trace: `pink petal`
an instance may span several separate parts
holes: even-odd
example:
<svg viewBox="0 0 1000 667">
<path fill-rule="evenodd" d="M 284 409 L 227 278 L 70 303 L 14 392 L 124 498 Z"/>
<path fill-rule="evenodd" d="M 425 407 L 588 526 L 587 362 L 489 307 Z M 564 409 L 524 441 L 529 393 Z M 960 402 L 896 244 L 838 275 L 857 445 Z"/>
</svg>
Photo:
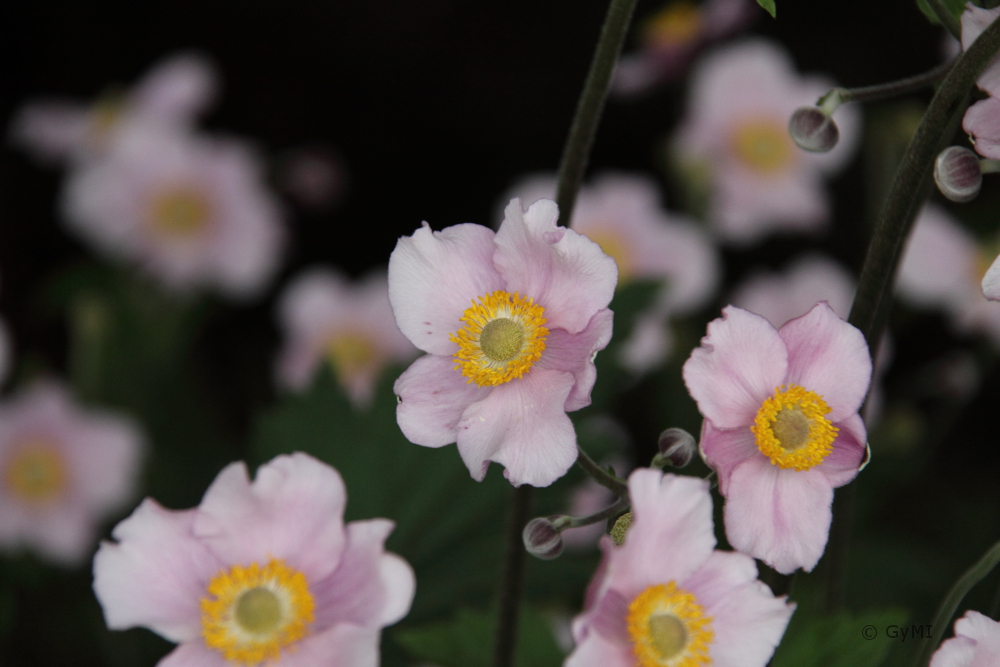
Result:
<svg viewBox="0 0 1000 667">
<path fill-rule="evenodd" d="M 977 260 L 979 252 L 974 237 L 949 214 L 939 207 L 927 204 L 918 216 L 906 245 L 897 279 L 898 291 L 906 299 L 920 306 L 949 308 L 950 304 L 967 302 L 970 293 L 979 292 L 973 286 Z"/>
<path fill-rule="evenodd" d="M 492 262 L 496 249 L 493 230 L 474 224 L 456 225 L 434 233 L 426 222 L 409 237 L 400 238 L 389 260 L 389 296 L 398 326 L 405 336 L 420 349 L 437 355 L 450 355 L 456 352 L 458 346 L 449 340 L 449 335 L 459 330 L 464 324 L 459 320 L 475 299 L 506 287 Z"/>
<path fill-rule="evenodd" d="M 718 474 L 720 493 L 724 496 L 728 496 L 728 485 L 733 470 L 747 460 L 762 456 L 756 442 L 755 436 L 750 430 L 749 426 L 726 430 L 716 429 L 710 419 L 704 419 L 699 445 L 702 458 Z"/>
<path fill-rule="evenodd" d="M 381 633 L 379 628 L 361 627 L 346 623 L 335 626 L 324 632 L 306 637 L 282 652 L 279 665 L 283 667 L 379 667 L 379 646 Z"/>
<path fill-rule="evenodd" d="M 715 636 L 710 646 L 710 654 L 713 667 L 765 667 L 781 639 L 795 607 L 787 604 L 784 597 L 776 598 L 764 584 L 756 579 L 757 571 L 752 558 L 740 553 L 715 551 L 703 567 L 682 585 L 694 594 L 712 620 L 712 626 Z"/>
<path fill-rule="evenodd" d="M 837 438 L 833 444 L 833 450 L 816 469 L 824 474 L 829 480 L 833 488 L 838 488 L 851 481 L 857 476 L 859 469 L 867 454 L 866 428 L 863 421 L 859 415 L 855 414 L 843 421 L 835 424 L 839 431 Z"/>
<path fill-rule="evenodd" d="M 995 159 L 1000 157 L 1000 123 L 997 118 L 1000 113 L 1000 100 L 991 96 L 974 104 L 967 109 L 963 118 L 962 128 L 973 138 L 975 150 L 982 156 Z M 997 88 L 1000 89 L 1000 67 L 997 67 Z"/>
<path fill-rule="evenodd" d="M 566 659 L 563 667 L 634 667 L 635 659 L 630 647 L 619 645 L 608 641 L 595 632 L 589 634 L 586 639 L 580 642 Z"/>
<path fill-rule="evenodd" d="M 290 566 L 301 571 L 309 581 L 317 581 L 326 577 L 336 567 L 344 547 L 345 537 L 342 517 L 346 501 L 344 485 L 338 471 L 302 452 L 277 457 L 259 468 L 253 484 L 249 481 L 246 466 L 242 462 L 229 465 L 215 478 L 198 509 L 192 531 L 223 561 L 230 564 L 266 563 L 271 558 L 283 559 Z"/>
<path fill-rule="evenodd" d="M 968 49 L 978 37 L 996 18 L 1000 13 L 999 9 L 983 9 L 967 3 L 966 8 L 961 17 L 961 41 L 963 51 Z M 991 95 L 1000 95 L 1000 59 L 995 58 L 986 68 L 977 80 L 977 85 Z"/>
<path fill-rule="evenodd" d="M 784 382 L 788 361 L 785 345 L 778 333 L 764 318 L 729 305 L 723 311 L 723 317 L 709 322 L 707 334 L 684 365 L 683 376 L 688 390 L 697 403 L 701 413 L 717 427 L 724 429 L 750 425 L 764 400 L 772 394 L 775 388 Z"/>
<path fill-rule="evenodd" d="M 52 163 L 66 160 L 85 150 L 92 130 L 92 117 L 85 106 L 74 102 L 55 100 L 27 103 L 16 112 L 10 122 L 9 137 L 11 143 L 27 150 L 43 162 Z"/>
<path fill-rule="evenodd" d="M 214 99 L 218 86 L 218 76 L 214 68 L 205 57 L 194 53 L 181 53 L 157 63 L 136 86 L 130 96 L 131 112 L 150 116 L 162 121 L 174 123 L 189 123 L 194 120 L 194 116 L 208 107 Z"/>
<path fill-rule="evenodd" d="M 967 637 L 957 636 L 943 642 L 938 649 L 932 656 L 929 667 L 972 667 L 975 656 L 977 643 Z M 982 667 L 989 667 L 988 664 Z"/>
<path fill-rule="evenodd" d="M 785 383 L 789 385 L 798 385 L 821 395 L 832 411 L 825 416 L 832 422 L 838 422 L 857 412 L 867 392 L 871 377 L 872 365 L 867 344 L 862 333 L 856 328 L 840 319 L 825 302 L 818 303 L 806 314 L 790 321 L 777 331 L 788 348 L 788 369 Z"/>
<path fill-rule="evenodd" d="M 519 200 L 515 199 L 506 208 L 504 221 L 496 235 L 497 251 L 493 259 L 510 292 L 517 292 L 543 306 L 549 329 L 563 328 L 573 334 L 583 330 L 595 313 L 609 304 L 614 294 L 618 272 L 614 260 L 602 252 L 599 245 L 575 231 L 557 226 L 558 210 L 552 201 L 541 200 L 532 204 L 526 212 L 522 212 Z"/>
<path fill-rule="evenodd" d="M 505 475 L 516 487 L 525 483 L 540 487 L 547 486 L 566 473 L 577 457 L 575 430 L 564 409 L 575 380 L 572 374 L 536 367 L 520 378 L 495 387 L 487 398 L 470 406 L 459 423 L 457 444 L 462 458 L 474 479 L 483 480 L 490 460 L 505 466 Z"/>
<path fill-rule="evenodd" d="M 221 652 L 207 646 L 200 638 L 186 642 L 180 645 L 157 663 L 156 667 L 233 667 L 233 663 L 227 660 Z"/>
<path fill-rule="evenodd" d="M 208 581 L 223 568 L 223 563 L 190 534 L 196 511 L 169 511 L 147 498 L 127 519 L 117 525 L 112 533 L 117 542 L 103 542 L 94 559 L 94 591 L 103 609 L 106 622 L 110 629 L 125 629 L 136 626 L 145 626 L 174 642 L 197 640 L 201 635 L 201 613 L 199 601 L 205 595 Z"/>
<path fill-rule="evenodd" d="M 672 336 L 664 313 L 652 312 L 638 315 L 628 339 L 624 341 L 619 349 L 619 363 L 628 370 L 636 374 L 641 374 L 651 371 L 661 364 L 670 352 L 672 345 Z"/>
<path fill-rule="evenodd" d="M 985 274 L 982 283 L 982 290 L 984 295 L 988 299 L 996 301 L 1000 301 L 1000 263 L 999 258 L 994 260 Z"/>
<path fill-rule="evenodd" d="M 565 405 L 565 412 L 575 411 L 590 405 L 590 394 L 596 380 L 597 373 L 593 360 L 597 352 L 604 349 L 611 340 L 613 324 L 613 312 L 607 309 L 602 309 L 595 314 L 584 330 L 576 334 L 572 334 L 563 329 L 552 330 L 546 340 L 546 347 L 542 357 L 538 362 L 538 367 L 572 373 L 575 379 L 575 383 Z"/>
<path fill-rule="evenodd" d="M 731 475 L 728 496 L 724 511 L 726 534 L 733 547 L 741 552 L 762 560 L 781 573 L 788 574 L 798 568 L 811 571 L 822 555 L 827 541 L 832 514 L 833 489 L 827 477 L 817 470 L 799 471 L 779 468 L 764 457 L 755 457 L 738 466 Z"/>
<path fill-rule="evenodd" d="M 452 358 L 430 354 L 418 359 L 395 382 L 394 391 L 400 401 L 397 407 L 397 421 L 400 428 L 410 442 L 429 447 L 439 447 L 456 442 L 460 420 L 468 406 L 486 399 L 494 388 L 473 384 L 458 371 Z"/>
<path fill-rule="evenodd" d="M 627 627 L 627 617 L 630 600 L 625 597 L 618 591 L 611 589 L 604 594 L 589 615 L 588 621 L 591 629 L 598 633 L 605 640 L 623 647 L 628 647 L 630 640 Z"/>
</svg>

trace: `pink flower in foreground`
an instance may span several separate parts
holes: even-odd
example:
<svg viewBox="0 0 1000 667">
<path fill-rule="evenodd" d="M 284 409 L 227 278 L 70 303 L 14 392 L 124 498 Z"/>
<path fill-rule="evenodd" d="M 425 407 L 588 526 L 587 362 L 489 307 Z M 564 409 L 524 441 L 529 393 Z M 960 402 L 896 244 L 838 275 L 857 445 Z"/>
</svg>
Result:
<svg viewBox="0 0 1000 667">
<path fill-rule="evenodd" d="M 840 142 L 830 153 L 808 153 L 797 148 L 788 133 L 788 120 L 797 107 L 813 104 L 834 86 L 831 81 L 817 77 L 799 77 L 788 54 L 780 46 L 763 40 L 749 40 L 708 53 L 694 67 L 686 116 L 675 136 L 671 148 L 680 170 L 694 188 L 709 192 L 707 217 L 721 238 L 734 243 L 749 244 L 776 230 L 817 231 L 825 226 L 831 209 L 823 182 L 824 177 L 841 169 L 850 158 L 860 133 L 860 116 L 850 105 L 837 111 Z"/>
<path fill-rule="evenodd" d="M 976 151 L 987 158 L 1000 158 L 1000 94 L 1000 59 L 995 59 L 977 79 L 977 85 L 990 95 L 985 99 L 978 101 L 967 109 L 963 118 L 963 128 L 972 138 Z M 1000 14 L 1000 7 L 992 9 L 985 9 L 977 7 L 970 2 L 961 18 L 961 38 L 962 51 L 967 50 L 978 37 Z"/>
<path fill-rule="evenodd" d="M 133 123 L 147 124 L 151 123 L 177 129 L 186 128 L 214 99 L 218 85 L 216 72 L 205 57 L 191 53 L 180 53 L 159 62 L 127 93 L 107 94 L 90 105 L 60 99 L 27 103 L 15 116 L 10 127 L 11 140 L 42 160 L 51 162 L 94 157 L 103 153 L 118 130 Z"/>
<path fill-rule="evenodd" d="M 931 658 L 929 667 L 989 667 L 1000 664 L 1000 624 L 979 612 L 970 610 L 954 623 L 955 636 L 943 642 Z"/>
<path fill-rule="evenodd" d="M 764 667 L 781 639 L 795 606 L 775 597 L 758 578 L 753 559 L 743 554 L 715 550 L 711 497 L 707 481 L 641 468 L 628 477 L 633 519 L 620 548 L 606 536 L 600 540 L 604 558 L 587 592 L 584 612 L 573 621 L 576 650 L 566 659 L 565 667 L 642 667 L 710 665 L 717 667 Z"/>
<path fill-rule="evenodd" d="M 63 214 L 72 230 L 110 256 L 132 262 L 171 289 L 184 292 L 203 287 L 211 287 L 237 299 L 255 296 L 266 286 L 278 268 L 285 234 L 277 201 L 264 185 L 262 164 L 246 144 L 233 140 L 214 139 L 179 131 L 164 131 L 156 125 L 135 125 L 119 132 L 105 157 L 82 164 L 69 175 L 62 201 Z"/>
<path fill-rule="evenodd" d="M 361 409 L 370 405 L 379 375 L 386 365 L 393 361 L 410 361 L 417 351 L 396 326 L 388 296 L 388 282 L 385 271 L 375 272 L 355 285 L 332 269 L 316 268 L 304 273 L 286 287 L 278 302 L 279 321 L 284 332 L 285 342 L 276 365 L 278 381 L 285 387 L 299 391 L 309 387 L 317 370 L 324 361 L 328 362 L 355 405 Z"/>
<path fill-rule="evenodd" d="M 43 382 L 0 405 L 0 546 L 6 550 L 28 547 L 53 560 L 68 565 L 79 564 L 91 554 L 98 535 L 100 521 L 129 501 L 136 490 L 143 440 L 136 426 L 129 420 L 101 411 L 85 410 L 74 403 L 66 389 L 53 382 Z"/>
<path fill-rule="evenodd" d="M 553 201 L 541 200 L 522 211 L 519 199 L 511 200 L 498 232 L 473 224 L 461 224 L 434 233 L 426 223 L 411 236 L 400 238 L 389 263 L 389 295 L 398 326 L 405 336 L 428 355 L 416 360 L 395 384 L 398 424 L 408 440 L 435 448 L 455 442 L 473 478 L 483 480 L 490 461 L 500 462 L 510 483 L 546 486 L 564 474 L 576 459 L 576 435 L 566 412 L 588 406 L 596 374 L 593 358 L 612 338 L 612 312 L 607 309 L 618 277 L 614 261 L 594 242 L 576 231 L 557 226 L 558 210 Z"/>
<path fill-rule="evenodd" d="M 724 511 L 726 534 L 734 548 L 764 561 L 783 574 L 800 567 L 811 571 L 824 551 L 830 526 L 833 489 L 853 480 L 866 458 L 866 429 L 857 412 L 868 390 L 872 367 L 867 346 L 860 331 L 840 319 L 825 302 L 820 304 L 776 330 L 765 318 L 732 306 L 723 309 L 723 317 L 708 324 L 708 334 L 684 365 L 683 378 L 704 417 L 700 445 L 703 458 L 718 474 L 720 491 L 727 500 Z"/>
<path fill-rule="evenodd" d="M 663 284 L 651 309 L 639 317 L 632 335 L 622 348 L 620 361 L 627 368 L 638 373 L 650 370 L 664 360 L 670 349 L 668 319 L 691 311 L 705 304 L 714 294 L 721 272 L 718 252 L 702 229 L 689 219 L 669 213 L 662 208 L 658 188 L 648 177 L 611 172 L 597 176 L 592 184 L 581 188 L 573 213 L 572 228 L 596 242 L 617 263 L 619 286 L 634 280 L 661 280 Z M 555 196 L 556 181 L 554 176 L 540 175 L 527 178 L 511 189 L 511 194 L 528 203 Z"/>
<path fill-rule="evenodd" d="M 378 665 L 380 629 L 401 619 L 409 610 L 415 587 L 413 571 L 403 559 L 384 551 L 384 542 L 394 527 L 390 520 L 376 519 L 343 523 L 346 494 L 341 477 L 334 469 L 302 453 L 277 457 L 261 467 L 252 483 L 244 463 L 229 464 L 217 477 L 196 509 L 169 511 L 148 498 L 111 533 L 117 542 L 103 542 L 94 560 L 94 589 L 110 629 L 144 626 L 180 646 L 158 663 L 160 667 L 279 664 L 283 667 L 308 667 L 333 664 L 346 667 Z"/>
</svg>

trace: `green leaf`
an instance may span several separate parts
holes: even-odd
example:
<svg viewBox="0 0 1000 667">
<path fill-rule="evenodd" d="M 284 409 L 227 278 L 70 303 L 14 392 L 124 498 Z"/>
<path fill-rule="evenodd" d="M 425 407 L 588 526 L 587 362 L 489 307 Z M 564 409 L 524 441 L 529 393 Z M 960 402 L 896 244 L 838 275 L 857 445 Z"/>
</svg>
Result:
<svg viewBox="0 0 1000 667">
<path fill-rule="evenodd" d="M 771 663 L 771 667 L 876 667 L 881 664 L 896 640 L 886 635 L 886 630 L 892 626 L 903 626 L 908 617 L 907 612 L 899 609 L 853 613 L 843 612 L 834 616 L 812 617 L 799 613 L 795 614 Z M 875 628 L 873 634 L 865 628 Z"/>
<path fill-rule="evenodd" d="M 422 627 L 404 631 L 397 631 L 394 636 L 415 658 L 445 667 L 489 667 L 492 661 L 493 635 L 495 621 L 493 612 L 464 609 L 460 609 L 454 620 L 426 625 Z M 520 615 L 517 646 L 514 658 L 514 667 L 548 667 L 561 664 L 565 657 L 555 641 L 549 619 L 537 610 L 525 607 Z"/>
<path fill-rule="evenodd" d="M 772 18 L 776 17 L 776 8 L 774 0 L 757 0 L 759 5 L 767 11 L 772 17 Z"/>
<path fill-rule="evenodd" d="M 957 20 L 960 21 L 960 18 L 965 9 L 965 0 L 941 0 L 941 2 L 949 13 Z M 925 15 L 929 21 L 935 24 L 941 24 L 934 11 L 928 3 L 928 0 L 917 0 L 917 4 L 919 8 Z"/>
</svg>

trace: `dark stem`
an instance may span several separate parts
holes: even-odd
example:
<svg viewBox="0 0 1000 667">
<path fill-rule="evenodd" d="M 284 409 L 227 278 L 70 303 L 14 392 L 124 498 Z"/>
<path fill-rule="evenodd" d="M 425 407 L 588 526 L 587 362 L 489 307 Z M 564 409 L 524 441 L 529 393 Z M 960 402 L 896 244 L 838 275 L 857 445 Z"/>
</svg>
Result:
<svg viewBox="0 0 1000 667">
<path fill-rule="evenodd" d="M 913 667 L 923 667 L 929 663 L 931 655 L 937 647 L 959 604 L 972 587 L 989 574 L 1000 561 L 1000 542 L 997 542 L 985 553 L 983 557 L 963 574 L 956 582 L 942 601 L 932 622 L 932 636 L 930 640 L 922 643 Z"/>
<path fill-rule="evenodd" d="M 493 667 L 509 667 L 513 664 L 517 638 L 518 621 L 524 582 L 524 574 L 526 555 L 522 539 L 522 530 L 529 519 L 533 488 L 527 484 L 513 489 L 508 518 L 503 565 L 500 582 L 500 596 L 498 608 L 493 659 Z"/>
<path fill-rule="evenodd" d="M 583 517 L 570 517 L 571 520 L 567 528 L 573 528 L 591 525 L 598 522 L 618 515 L 627 511 L 630 506 L 630 499 L 626 496 L 620 498 L 612 505 L 596 513 Z"/>
<path fill-rule="evenodd" d="M 888 83 L 870 86 L 854 88 L 838 88 L 827 94 L 836 93 L 842 102 L 872 102 L 895 98 L 930 87 L 946 76 L 956 61 L 949 61 L 923 73 Z"/>
<path fill-rule="evenodd" d="M 592 459 L 583 449 L 578 447 L 578 453 L 577 464 L 598 483 L 607 488 L 620 497 L 627 497 L 628 493 L 628 487 L 626 482 L 603 468 Z"/>
<path fill-rule="evenodd" d="M 948 10 L 945 6 L 942 0 L 927 0 L 927 3 L 943 26 L 950 33 L 961 42 L 961 28 L 960 24 Z"/>
<path fill-rule="evenodd" d="M 583 90 L 579 100 L 566 142 L 559 167 L 557 198 L 560 225 L 569 227 L 578 191 L 584 175 L 598 125 L 602 114 L 615 64 L 623 44 L 637 0 L 612 0 L 610 4 Z"/>
</svg>

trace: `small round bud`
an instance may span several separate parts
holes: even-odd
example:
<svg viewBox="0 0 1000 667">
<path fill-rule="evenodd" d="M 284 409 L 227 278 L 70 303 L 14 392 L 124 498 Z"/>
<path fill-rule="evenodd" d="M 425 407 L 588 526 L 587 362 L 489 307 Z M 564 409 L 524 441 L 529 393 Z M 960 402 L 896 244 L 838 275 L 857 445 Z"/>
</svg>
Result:
<svg viewBox="0 0 1000 667">
<path fill-rule="evenodd" d="M 697 444 L 693 436 L 683 429 L 677 428 L 668 428 L 661 433 L 658 440 L 658 446 L 660 453 L 656 458 L 657 467 L 668 465 L 678 468 L 683 468 L 691 462 L 697 450 Z"/>
<path fill-rule="evenodd" d="M 970 201 L 978 195 L 982 184 L 982 173 L 978 156 L 970 149 L 958 146 L 952 146 L 943 150 L 936 158 L 934 170 L 934 179 L 941 193 L 949 200 L 962 203 Z"/>
<path fill-rule="evenodd" d="M 530 554 L 540 559 L 549 560 L 557 558 L 563 552 L 563 543 L 560 532 L 549 518 L 539 518 L 530 520 L 521 533 L 525 548 Z"/>
<path fill-rule="evenodd" d="M 621 546 L 624 541 L 626 533 L 632 522 L 633 516 L 631 512 L 627 512 L 617 519 L 610 533 L 611 538 L 616 545 Z"/>
<path fill-rule="evenodd" d="M 789 132 L 794 142 L 802 149 L 812 152 L 826 152 L 832 149 L 837 143 L 839 139 L 839 130 L 833 119 L 816 106 L 811 107 L 800 107 L 792 115 L 789 122 Z"/>
</svg>

